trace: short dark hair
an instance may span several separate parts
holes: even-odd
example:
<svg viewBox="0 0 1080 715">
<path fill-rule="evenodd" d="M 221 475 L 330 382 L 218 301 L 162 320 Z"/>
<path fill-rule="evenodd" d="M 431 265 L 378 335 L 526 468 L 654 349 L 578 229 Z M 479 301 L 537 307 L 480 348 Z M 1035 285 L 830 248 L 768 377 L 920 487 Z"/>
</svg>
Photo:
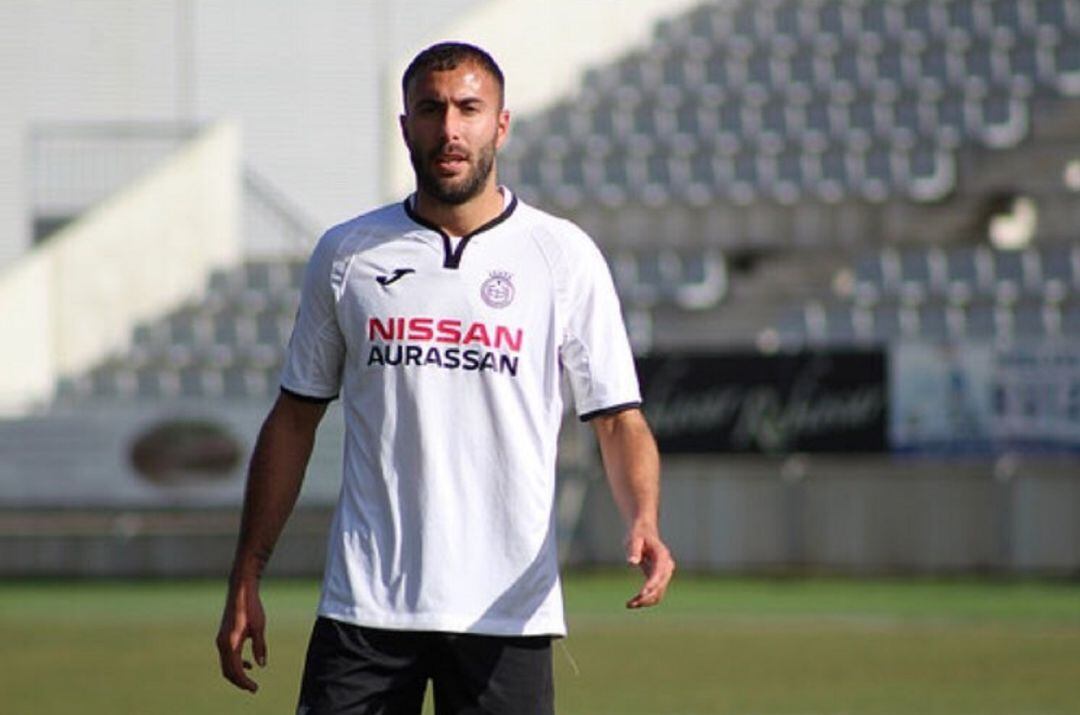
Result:
<svg viewBox="0 0 1080 715">
<path fill-rule="evenodd" d="M 402 78 L 402 89 L 403 101 L 407 96 L 409 87 L 417 76 L 431 72 L 452 70 L 463 64 L 474 63 L 478 65 L 496 79 L 499 91 L 499 103 L 501 108 L 504 101 L 504 76 L 498 65 L 488 52 L 474 45 L 461 42 L 443 42 L 431 46 L 420 52 L 407 67 Z"/>
</svg>

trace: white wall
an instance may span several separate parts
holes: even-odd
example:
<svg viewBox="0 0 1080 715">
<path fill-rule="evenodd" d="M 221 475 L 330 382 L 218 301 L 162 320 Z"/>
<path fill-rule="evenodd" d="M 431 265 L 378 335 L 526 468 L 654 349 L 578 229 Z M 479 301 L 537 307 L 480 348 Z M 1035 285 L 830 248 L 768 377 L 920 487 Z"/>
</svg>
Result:
<svg viewBox="0 0 1080 715">
<path fill-rule="evenodd" d="M 106 356 L 128 346 L 133 326 L 201 295 L 211 270 L 238 263 L 241 245 L 238 234 L 239 180 L 239 131 L 234 124 L 223 123 L 206 132 L 152 172 L 57 233 L 51 241 L 0 272 L 0 335 L 4 336 L 3 367 L 0 371 L 0 414 L 16 414 L 50 399 L 57 378 L 84 372 Z"/>
<path fill-rule="evenodd" d="M 124 0 L 3 0 L 0 4 L 0 200 L 0 268 L 29 248 L 30 232 L 27 138 L 30 127 L 44 121 L 211 121 L 227 115 L 241 120 L 245 138 L 245 160 L 319 223 L 327 226 L 371 207 L 379 195 L 382 120 L 389 114 L 381 106 L 382 61 L 476 4 L 477 0 L 180 0 L 149 2 Z"/>
</svg>

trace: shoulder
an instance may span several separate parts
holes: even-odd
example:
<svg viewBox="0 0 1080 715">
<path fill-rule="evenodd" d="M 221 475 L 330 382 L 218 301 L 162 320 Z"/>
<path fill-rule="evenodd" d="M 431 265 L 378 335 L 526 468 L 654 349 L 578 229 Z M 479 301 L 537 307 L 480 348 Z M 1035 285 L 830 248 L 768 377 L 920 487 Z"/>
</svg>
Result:
<svg viewBox="0 0 1080 715">
<path fill-rule="evenodd" d="M 332 257 L 338 257 L 360 251 L 374 242 L 384 240 L 388 237 L 400 234 L 407 230 L 410 225 L 401 203 L 394 202 L 367 212 L 331 227 L 321 237 L 315 249 L 315 255 L 325 258 L 327 253 Z"/>
<path fill-rule="evenodd" d="M 364 252 L 368 248 L 406 232 L 411 225 L 400 202 L 381 206 L 372 211 L 354 217 L 326 230 L 316 244 L 311 255 L 310 264 L 323 272 L 341 264 L 347 264 L 352 256 Z"/>
<path fill-rule="evenodd" d="M 583 229 L 570 220 L 549 213 L 519 200 L 517 211 L 520 220 L 532 238 L 546 254 L 569 267 L 586 267 L 594 262 L 603 260 L 597 244 Z"/>
</svg>

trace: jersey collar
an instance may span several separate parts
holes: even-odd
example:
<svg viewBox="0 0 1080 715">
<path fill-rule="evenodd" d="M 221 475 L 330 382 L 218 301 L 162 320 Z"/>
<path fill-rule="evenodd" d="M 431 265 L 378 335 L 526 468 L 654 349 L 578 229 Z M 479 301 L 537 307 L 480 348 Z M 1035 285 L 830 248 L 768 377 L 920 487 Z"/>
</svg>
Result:
<svg viewBox="0 0 1080 715">
<path fill-rule="evenodd" d="M 472 238 L 479 234 L 492 229 L 507 220 L 514 212 L 518 203 L 518 198 L 507 188 L 500 185 L 499 189 L 503 196 L 504 202 L 504 209 L 499 215 L 461 238 L 455 248 L 449 235 L 440 228 L 417 214 L 414 209 L 416 197 L 415 192 L 406 198 L 403 203 L 404 211 L 411 220 L 423 227 L 436 232 L 442 237 L 444 250 L 444 268 L 453 269 L 459 268 L 464 249 Z"/>
</svg>

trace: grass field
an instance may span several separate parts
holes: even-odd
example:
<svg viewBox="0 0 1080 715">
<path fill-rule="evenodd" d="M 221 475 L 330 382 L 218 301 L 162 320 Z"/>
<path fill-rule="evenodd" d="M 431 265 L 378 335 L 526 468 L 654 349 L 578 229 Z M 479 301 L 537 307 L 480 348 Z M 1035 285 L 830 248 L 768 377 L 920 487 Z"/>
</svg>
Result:
<svg viewBox="0 0 1080 715">
<path fill-rule="evenodd" d="M 637 583 L 630 574 L 572 575 L 565 585 L 572 636 L 554 649 L 560 715 L 850 714 L 943 715 L 1060 715 L 1080 713 L 1080 584 L 1038 582 L 795 580 L 711 579 L 680 576 L 662 609 L 627 614 L 620 606 Z M 234 690 L 219 678 L 212 641 L 224 592 L 217 582 L 87 583 L 0 583 L 0 712 L 14 715 L 56 713 L 107 714 L 128 713 L 292 713 L 298 676 L 318 590 L 312 582 L 269 582 L 263 588 L 269 616 L 270 664 L 256 676 L 263 687 L 255 697 Z"/>
</svg>

